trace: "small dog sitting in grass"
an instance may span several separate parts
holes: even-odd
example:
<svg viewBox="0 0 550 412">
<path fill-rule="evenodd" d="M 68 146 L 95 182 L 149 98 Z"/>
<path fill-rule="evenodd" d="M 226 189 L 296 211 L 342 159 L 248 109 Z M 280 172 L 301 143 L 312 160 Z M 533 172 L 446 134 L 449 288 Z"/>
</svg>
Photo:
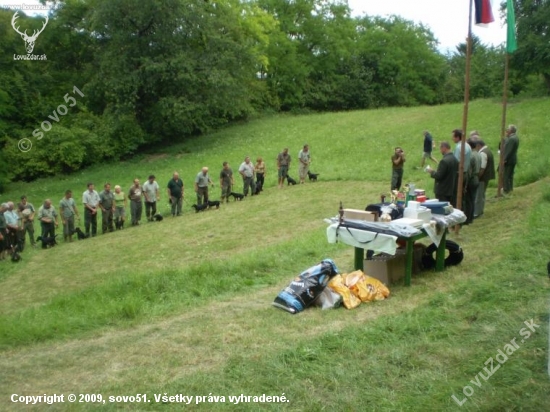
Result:
<svg viewBox="0 0 550 412">
<path fill-rule="evenodd" d="M 76 233 L 77 235 L 77 239 L 80 240 L 86 239 L 90 236 L 88 235 L 87 235 L 83 232 L 82 231 L 79 227 L 76 227 L 71 234 L 72 235 Z M 117 228 L 118 230 L 118 227 Z"/>
<path fill-rule="evenodd" d="M 163 220 L 163 216 L 159 213 L 158 213 L 154 215 L 153 218 L 154 221 L 159 222 Z"/>
<path fill-rule="evenodd" d="M 18 247 L 14 247 L 12 248 L 11 261 L 15 263 L 16 263 L 22 260 L 22 256 L 21 255 Z"/>
<path fill-rule="evenodd" d="M 316 182 L 319 175 L 318 173 L 316 174 L 309 171 L 308 170 L 307 174 L 309 178 L 310 181 Z"/>
<path fill-rule="evenodd" d="M 204 211 L 208 208 L 208 204 L 206 203 L 204 203 L 200 205 L 194 204 L 191 206 L 195 209 L 196 213 L 199 213 L 200 211 Z"/>
<path fill-rule="evenodd" d="M 56 235 L 52 237 L 44 237 L 40 236 L 36 239 L 38 243 L 39 242 L 42 242 L 42 248 L 45 249 L 55 247 L 53 246 L 57 245 L 56 239 L 57 235 Z"/>
<path fill-rule="evenodd" d="M 220 205 L 220 201 L 212 201 L 208 200 L 207 202 L 208 208 L 216 207 L 214 208 L 219 209 Z"/>
<path fill-rule="evenodd" d="M 236 193 L 237 192 L 232 192 L 231 191 L 230 196 L 233 196 L 235 202 L 236 200 L 240 201 L 244 198 L 244 194 Z"/>
<path fill-rule="evenodd" d="M 292 178 L 287 174 L 286 177 L 288 186 L 289 185 L 295 185 L 297 184 L 296 180 L 295 180 Z"/>
<path fill-rule="evenodd" d="M 255 191 L 254 190 L 254 195 L 259 195 L 262 190 L 263 192 L 263 184 L 260 182 L 256 182 Z"/>
</svg>

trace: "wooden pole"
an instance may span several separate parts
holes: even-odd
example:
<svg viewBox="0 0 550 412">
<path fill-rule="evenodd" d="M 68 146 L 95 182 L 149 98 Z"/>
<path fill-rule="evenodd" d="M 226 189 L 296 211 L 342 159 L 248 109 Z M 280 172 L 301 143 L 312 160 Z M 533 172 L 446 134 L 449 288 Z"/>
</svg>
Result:
<svg viewBox="0 0 550 412">
<path fill-rule="evenodd" d="M 503 108 L 502 112 L 501 129 L 500 149 L 499 164 L 498 185 L 497 198 L 502 196 L 503 181 L 504 169 L 504 146 L 506 125 L 507 105 L 508 86 L 509 70 L 509 55 L 510 54 L 506 53 L 505 58 L 505 72 L 503 90 L 503 97 L 502 102 Z"/>
</svg>

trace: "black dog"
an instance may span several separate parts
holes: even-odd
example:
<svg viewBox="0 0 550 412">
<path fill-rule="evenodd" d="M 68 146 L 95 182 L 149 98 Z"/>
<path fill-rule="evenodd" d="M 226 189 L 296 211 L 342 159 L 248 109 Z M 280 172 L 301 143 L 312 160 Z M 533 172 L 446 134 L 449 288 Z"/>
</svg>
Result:
<svg viewBox="0 0 550 412">
<path fill-rule="evenodd" d="M 155 221 L 159 222 L 163 220 L 163 216 L 159 213 L 158 213 L 153 216 L 154 221 Z"/>
<path fill-rule="evenodd" d="M 14 248 L 12 252 L 11 259 L 12 262 L 16 263 L 22 260 L 22 258 L 17 248 Z"/>
<path fill-rule="evenodd" d="M 263 192 L 263 184 L 261 182 L 257 182 L 255 188 L 254 194 L 257 195 L 259 195 L 262 190 Z"/>
<path fill-rule="evenodd" d="M 244 195 L 239 193 L 233 192 L 232 193 L 231 191 L 230 196 L 234 196 L 233 197 L 236 202 L 237 200 L 240 201 L 244 198 Z"/>
<path fill-rule="evenodd" d="M 115 226 L 116 230 L 118 230 L 123 229 L 124 223 L 125 222 L 121 219 L 117 219 L 116 221 L 115 219 Z M 80 240 L 80 237 L 79 238 Z"/>
<path fill-rule="evenodd" d="M 57 235 L 56 235 L 52 237 L 45 237 L 43 238 L 40 236 L 36 239 L 38 243 L 40 240 L 42 243 L 42 248 L 44 249 L 51 248 L 57 245 L 56 239 Z"/>
<path fill-rule="evenodd" d="M 208 208 L 208 204 L 206 203 L 204 203 L 200 205 L 194 204 L 191 206 L 195 209 L 196 213 L 206 210 Z"/>
<path fill-rule="evenodd" d="M 79 227 L 76 227 L 71 234 L 72 235 L 76 233 L 77 235 L 78 240 L 82 240 L 87 238 L 90 236 L 81 231 L 83 230 L 81 230 Z M 118 222 L 115 223 L 118 224 Z M 118 227 L 117 228 L 118 230 Z"/>
<path fill-rule="evenodd" d="M 548 275 L 550 278 L 550 260 L 547 265 Z"/>
<path fill-rule="evenodd" d="M 213 201 L 207 200 L 208 208 L 216 207 L 214 208 L 219 209 L 220 205 L 220 201 Z"/>
<path fill-rule="evenodd" d="M 296 181 L 287 174 L 286 177 L 288 186 L 289 185 L 296 185 L 297 183 Z"/>
<path fill-rule="evenodd" d="M 316 174 L 309 171 L 307 173 L 310 181 L 315 181 L 313 182 L 317 181 L 317 177 L 320 175 L 318 173 Z"/>
</svg>

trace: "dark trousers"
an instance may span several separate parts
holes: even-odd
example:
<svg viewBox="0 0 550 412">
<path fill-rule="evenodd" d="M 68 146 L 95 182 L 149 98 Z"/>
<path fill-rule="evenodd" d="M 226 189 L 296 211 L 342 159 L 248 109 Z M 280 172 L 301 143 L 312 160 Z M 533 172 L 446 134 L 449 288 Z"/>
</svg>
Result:
<svg viewBox="0 0 550 412">
<path fill-rule="evenodd" d="M 90 235 L 90 225 L 91 227 L 91 234 L 92 236 L 96 236 L 97 232 L 97 213 L 92 214 L 91 210 L 86 207 L 85 210 L 84 214 L 85 226 L 85 231 L 87 235 Z"/>
<path fill-rule="evenodd" d="M 142 202 L 141 200 L 139 201 L 132 201 L 130 202 L 131 216 L 131 221 L 132 225 L 137 225 L 141 219 L 142 212 L 143 206 L 142 207 Z"/>
<path fill-rule="evenodd" d="M 103 212 L 102 210 L 102 233 L 105 234 L 105 233 L 114 231 L 113 221 L 114 219 L 114 213 L 112 209 L 107 209 Z"/>
<path fill-rule="evenodd" d="M 42 239 L 43 239 L 47 237 L 55 237 L 55 226 L 54 222 L 47 223 L 45 222 L 41 222 L 41 233 Z"/>
<path fill-rule="evenodd" d="M 256 173 L 256 184 L 263 188 L 264 182 L 264 173 Z"/>
<path fill-rule="evenodd" d="M 196 196 L 197 194 L 197 205 L 201 205 L 208 202 L 208 188 L 207 186 L 205 187 L 199 187 L 198 186 Z"/>
<path fill-rule="evenodd" d="M 243 188 L 243 193 L 245 197 L 246 195 L 247 197 L 249 188 L 250 186 L 251 194 L 252 195 L 254 195 L 255 191 L 255 184 L 254 179 L 251 175 L 251 177 L 243 177 L 243 183 L 244 187 Z"/>
<path fill-rule="evenodd" d="M 175 198 L 176 197 L 171 197 L 171 212 L 172 216 L 180 216 L 181 214 L 182 207 L 183 197 Z"/>
<path fill-rule="evenodd" d="M 509 193 L 513 191 L 513 179 L 515 167 L 517 165 L 513 164 L 505 164 L 504 166 L 503 187 L 504 193 Z"/>
<path fill-rule="evenodd" d="M 152 220 L 154 215 L 157 213 L 156 205 L 156 201 L 154 202 L 147 202 L 146 200 L 145 205 L 146 218 L 149 220 Z"/>
<path fill-rule="evenodd" d="M 392 172 L 391 190 L 400 190 L 402 183 L 403 170 L 402 168 L 400 169 L 393 169 Z"/>
<path fill-rule="evenodd" d="M 466 190 L 464 198 L 464 212 L 467 218 L 466 223 L 472 223 L 474 218 L 475 206 L 475 201 L 479 185 L 479 179 L 476 175 L 475 177 L 469 179 L 468 183 L 466 187 Z"/>
</svg>

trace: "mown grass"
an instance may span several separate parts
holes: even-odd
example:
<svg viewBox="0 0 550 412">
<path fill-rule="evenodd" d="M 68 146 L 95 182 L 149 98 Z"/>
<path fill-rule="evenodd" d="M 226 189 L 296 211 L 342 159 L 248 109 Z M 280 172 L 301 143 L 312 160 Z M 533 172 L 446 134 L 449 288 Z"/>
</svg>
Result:
<svg viewBox="0 0 550 412">
<path fill-rule="evenodd" d="M 0 408 L 17 410 L 21 405 L 9 403 L 10 394 L 75 393 L 101 393 L 105 396 L 146 393 L 151 401 L 154 394 L 221 395 L 286 395 L 290 403 L 225 405 L 211 403 L 184 406 L 192 410 L 457 410 L 545 410 L 549 383 L 547 371 L 548 280 L 544 271 L 548 256 L 550 230 L 546 222 L 550 209 L 550 192 L 544 168 L 550 149 L 545 143 L 549 100 L 533 100 L 510 106 L 509 120 L 519 126 L 521 143 L 517 180 L 518 187 L 510 198 L 489 199 L 484 217 L 450 236 L 465 249 L 465 262 L 442 273 L 426 272 L 414 277 L 411 289 L 394 284 L 391 299 L 352 310 L 323 311 L 312 309 L 293 317 L 269 306 L 276 295 L 297 273 L 327 257 L 333 258 L 342 271 L 352 270 L 353 250 L 347 246 L 326 244 L 324 217 L 335 216 L 340 200 L 347 207 L 363 209 L 366 204 L 375 203 L 390 181 L 389 159 L 394 145 L 400 144 L 410 154 L 404 177 L 431 192 L 432 182 L 419 169 L 423 129 L 430 129 L 439 141 L 460 123 L 461 105 L 302 116 L 276 116 L 235 127 L 126 162 L 91 169 L 74 176 L 57 177 L 30 184 L 13 184 L 7 196 L 14 199 L 25 192 L 36 205 L 40 199 L 84 185 L 86 181 L 121 183 L 151 173 L 168 178 L 174 169 L 181 170 L 187 188 L 203 163 L 212 166 L 229 159 L 235 170 L 245 154 L 259 153 L 268 160 L 268 184 L 262 196 L 222 206 L 221 210 L 195 214 L 186 209 L 185 216 L 47 250 L 26 250 L 22 264 L 0 263 L 0 369 Z M 314 158 L 312 170 L 321 174 L 319 183 L 275 189 L 274 158 L 282 146 L 289 146 L 294 157 L 305 140 L 311 145 Z M 484 368 L 484 362 L 513 338 L 530 318 L 541 326 L 492 377 L 478 388 L 461 409 L 450 396 L 463 399 L 462 390 Z M 498 141 L 500 106 L 488 101 L 472 103 L 471 123 L 496 147 Z M 159 410 L 182 409 L 180 404 L 159 405 L 153 402 L 146 404 L 105 404 L 104 409 Z M 53 410 L 92 409 L 93 405 L 61 404 L 49 407 Z"/>
</svg>

